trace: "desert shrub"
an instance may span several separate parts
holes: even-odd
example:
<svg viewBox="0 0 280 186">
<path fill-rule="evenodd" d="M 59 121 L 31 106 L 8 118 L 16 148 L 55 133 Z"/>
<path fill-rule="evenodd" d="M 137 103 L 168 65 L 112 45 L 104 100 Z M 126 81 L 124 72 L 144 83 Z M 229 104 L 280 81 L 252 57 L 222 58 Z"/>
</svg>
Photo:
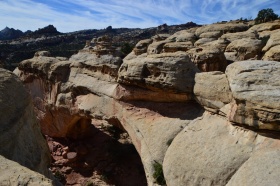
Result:
<svg viewBox="0 0 280 186">
<path fill-rule="evenodd" d="M 134 46 L 132 44 L 128 43 L 123 43 L 121 47 L 121 52 L 126 56 L 127 55 L 133 50 Z"/>
<path fill-rule="evenodd" d="M 169 146 L 170 146 L 173 140 L 173 138 L 172 138 L 168 140 L 166 144 Z"/>
<path fill-rule="evenodd" d="M 268 41 L 270 37 L 271 36 L 267 36 L 260 38 L 262 42 L 263 45 L 265 45 Z"/>
<path fill-rule="evenodd" d="M 153 177 L 155 180 L 157 184 L 161 185 L 165 185 L 166 183 L 163 173 L 162 165 L 159 163 L 155 161 L 154 160 L 153 166 L 154 170 Z"/>
<path fill-rule="evenodd" d="M 278 15 L 274 13 L 273 9 L 269 8 L 265 9 L 263 9 L 259 11 L 257 17 L 255 19 L 255 23 L 258 24 L 266 22 L 271 21 L 278 19 Z"/>
</svg>

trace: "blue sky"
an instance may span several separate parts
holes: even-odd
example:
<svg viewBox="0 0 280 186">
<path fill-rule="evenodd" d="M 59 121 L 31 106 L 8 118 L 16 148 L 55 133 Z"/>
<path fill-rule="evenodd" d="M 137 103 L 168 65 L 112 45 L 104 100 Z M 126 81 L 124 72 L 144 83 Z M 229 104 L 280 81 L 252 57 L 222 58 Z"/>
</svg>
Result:
<svg viewBox="0 0 280 186">
<path fill-rule="evenodd" d="M 207 24 L 225 20 L 237 19 L 241 17 L 246 18 L 255 18 L 259 10 L 266 8 L 272 8 L 276 14 L 280 15 L 280 0 L 0 0 L 0 30 L 6 26 L 22 30 L 35 30 L 46 26 L 52 23 L 60 32 L 68 32 L 86 29 L 100 29 L 105 28 L 110 25 L 114 28 L 126 27 L 129 28 L 139 28 L 154 27 L 164 23 L 169 25 L 176 24 L 180 24 L 192 21 L 201 24 Z"/>
</svg>

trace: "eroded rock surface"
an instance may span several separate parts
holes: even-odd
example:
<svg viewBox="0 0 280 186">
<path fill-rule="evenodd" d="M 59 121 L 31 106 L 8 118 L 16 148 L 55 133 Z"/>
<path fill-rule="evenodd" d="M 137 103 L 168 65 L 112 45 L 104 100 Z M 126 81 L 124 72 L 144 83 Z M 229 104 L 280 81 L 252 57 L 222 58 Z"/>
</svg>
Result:
<svg viewBox="0 0 280 186">
<path fill-rule="evenodd" d="M 15 162 L 5 158 L 4 157 L 0 155 L 0 181 L 1 185 L 5 186 L 8 185 L 37 185 L 48 186 L 59 185 L 59 183 L 53 183 L 53 181 L 40 174 L 37 172 L 31 170 Z"/>
<path fill-rule="evenodd" d="M 0 69 L 1 83 L 0 81 L 1 87 L 0 85 L 1 92 L 0 96 L 1 106 L 1 131 L 0 139 L 1 143 L 0 154 L 5 157 L 12 160 L 17 162 L 29 168 L 44 174 L 47 174 L 47 167 L 50 161 L 47 146 L 45 141 L 42 135 L 33 110 L 33 106 L 30 97 L 18 78 L 12 73 L 2 69 Z"/>
<path fill-rule="evenodd" d="M 270 184 L 274 185 L 279 182 L 279 178 L 273 170 L 278 170 L 275 165 L 280 163 L 274 157 L 279 156 L 279 139 L 268 138 L 249 130 L 240 127 L 232 126 L 228 121 L 223 118 L 209 114 L 205 114 L 202 118 L 195 120 L 176 136 L 166 153 L 163 164 L 164 173 L 167 185 L 175 186 L 176 185 L 233 185 L 244 184 L 263 185 Z M 261 157 L 265 158 L 265 162 Z M 266 179 L 271 178 L 272 180 Z"/>
<path fill-rule="evenodd" d="M 19 76 L 31 93 L 36 110 L 43 132 L 52 137 L 64 137 L 77 139 L 89 135 L 88 131 L 94 121 L 99 120 L 104 121 L 126 131 L 140 156 L 144 167 L 148 185 L 157 185 L 153 176 L 155 172 L 154 163 L 163 164 L 163 171 L 167 185 L 239 185 L 248 176 L 253 177 L 243 182 L 252 185 L 279 183 L 279 179 L 275 173 L 270 174 L 262 168 L 257 168 L 257 164 L 265 166 L 261 160 L 262 156 L 272 157 L 272 159 L 267 158 L 267 170 L 277 169 L 278 161 L 272 161 L 278 154 L 280 122 L 279 62 L 255 60 L 234 62 L 229 65 L 224 53 L 235 52 L 233 61 L 253 58 L 257 55 L 260 60 L 263 54 L 261 51 L 266 41 L 257 37 L 262 31 L 258 28 L 247 32 L 252 38 L 243 38 L 242 34 L 234 34 L 231 39 L 221 38 L 221 34 L 244 32 L 249 28 L 248 23 L 231 22 L 182 31 L 170 36 L 166 35 L 159 35 L 147 40 L 139 42 L 132 52 L 122 60 L 110 45 L 109 41 L 105 39 L 96 39 L 76 55 L 72 56 L 69 60 L 39 55 L 22 63 L 15 72 Z M 200 38 L 210 38 L 214 40 L 194 48 L 194 43 Z M 272 41 L 271 48 L 278 45 Z M 278 30 L 277 26 L 270 26 Z M 273 180 L 266 181 L 266 177 Z M 255 39 L 251 33 L 256 34 Z"/>
<path fill-rule="evenodd" d="M 27 184 L 30 179 L 30 183 L 36 184 L 51 185 L 51 181 L 44 176 L 52 177 L 48 169 L 50 162 L 50 154 L 48 150 L 47 144 L 41 132 L 40 127 L 35 115 L 31 97 L 27 92 L 19 78 L 12 73 L 4 69 L 0 69 L 0 101 L 1 105 L 0 110 L 0 145 L 0 173 L 0 182 L 9 185 Z"/>
<path fill-rule="evenodd" d="M 249 125 L 255 127 L 262 129 L 279 130 L 280 118 L 279 119 L 280 107 L 280 97 L 279 99 L 280 91 L 279 87 L 280 85 L 279 76 L 280 62 L 260 61 L 242 61 L 231 64 L 227 69 L 226 73 L 233 96 L 236 101 L 234 109 L 237 110 L 231 114 L 230 120 L 237 123 Z"/>
</svg>

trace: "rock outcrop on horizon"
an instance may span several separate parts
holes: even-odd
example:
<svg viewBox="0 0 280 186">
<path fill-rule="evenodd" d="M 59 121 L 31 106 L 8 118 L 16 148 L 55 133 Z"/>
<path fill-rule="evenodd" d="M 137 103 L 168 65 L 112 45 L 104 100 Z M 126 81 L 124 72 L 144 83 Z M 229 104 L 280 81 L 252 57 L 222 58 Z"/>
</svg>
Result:
<svg viewBox="0 0 280 186">
<path fill-rule="evenodd" d="M 48 52 L 38 52 L 32 59 L 24 60 L 14 72 L 23 82 L 31 95 L 41 127 L 43 133 L 49 136 L 76 139 L 87 136 L 89 127 L 97 121 L 105 121 L 127 132 L 140 157 L 144 167 L 148 185 L 158 185 L 153 176 L 155 172 L 154 162 L 161 164 L 167 186 L 188 185 L 239 185 L 245 183 L 249 185 L 275 185 L 280 182 L 280 178 L 277 174 L 280 170 L 279 154 L 280 106 L 279 61 L 271 61 L 263 52 L 265 47 L 267 51 L 279 45 L 275 35 L 266 42 L 258 35 L 268 28 L 280 31 L 277 26 L 271 26 L 267 23 L 261 24 L 253 29 L 256 37 L 248 38 L 241 38 L 236 34 L 230 38 L 228 33 L 246 32 L 250 27 L 246 23 L 230 22 L 210 25 L 195 29 L 186 30 L 170 35 L 160 35 L 138 42 L 132 52 L 123 59 L 119 55 L 116 48 L 110 46 L 110 39 L 102 37 L 96 38 L 86 44 L 85 48 L 69 59 L 58 57 L 50 57 Z M 202 38 L 215 38 L 208 40 L 204 40 L 203 44 L 195 46 L 195 41 Z M 267 60 L 257 60 L 263 58 Z"/>
<path fill-rule="evenodd" d="M 138 28 L 113 28 L 110 26 L 104 29 L 91 29 L 65 33 L 58 32 L 56 28 L 52 25 L 41 28 L 33 32 L 32 31 L 22 32 L 14 29 L 6 28 L 0 32 L 0 48 L 1 52 L 0 59 L 0 66 L 13 71 L 21 60 L 30 59 L 37 51 L 46 50 L 50 51 L 55 56 L 70 57 L 75 54 L 84 47 L 84 43 L 91 40 L 94 36 L 95 38 L 107 35 L 112 36 L 111 41 L 114 46 L 122 49 L 129 45 L 129 49 L 135 45 L 138 41 L 149 38 L 157 34 L 172 34 L 178 31 L 198 26 L 200 26 L 192 22 L 179 25 L 163 25 L 164 29 L 155 27 L 142 29 Z M 15 33 L 19 32 L 19 34 Z"/>
</svg>

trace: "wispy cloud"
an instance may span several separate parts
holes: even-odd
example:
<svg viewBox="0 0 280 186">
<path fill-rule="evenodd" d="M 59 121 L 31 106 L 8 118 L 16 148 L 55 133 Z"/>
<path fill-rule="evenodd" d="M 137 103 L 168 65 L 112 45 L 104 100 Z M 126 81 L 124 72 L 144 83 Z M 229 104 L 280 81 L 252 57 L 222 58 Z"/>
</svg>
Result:
<svg viewBox="0 0 280 186">
<path fill-rule="evenodd" d="M 165 23 L 170 24 L 180 24 L 192 21 L 201 24 L 206 24 L 224 20 L 237 19 L 241 17 L 245 18 L 256 17 L 258 11 L 264 8 L 273 8 L 276 14 L 280 14 L 280 7 L 279 0 L 260 0 L 256 1 L 246 0 L 125 0 L 127 1 L 119 0 L 50 0 L 46 1 L 42 0 L 0 0 L 0 29 L 7 26 L 24 30 L 34 30 L 52 24 L 57 27 L 59 31 L 66 32 L 85 29 L 96 28 L 104 28 L 110 25 L 114 27 L 135 27 L 150 27 Z"/>
</svg>

